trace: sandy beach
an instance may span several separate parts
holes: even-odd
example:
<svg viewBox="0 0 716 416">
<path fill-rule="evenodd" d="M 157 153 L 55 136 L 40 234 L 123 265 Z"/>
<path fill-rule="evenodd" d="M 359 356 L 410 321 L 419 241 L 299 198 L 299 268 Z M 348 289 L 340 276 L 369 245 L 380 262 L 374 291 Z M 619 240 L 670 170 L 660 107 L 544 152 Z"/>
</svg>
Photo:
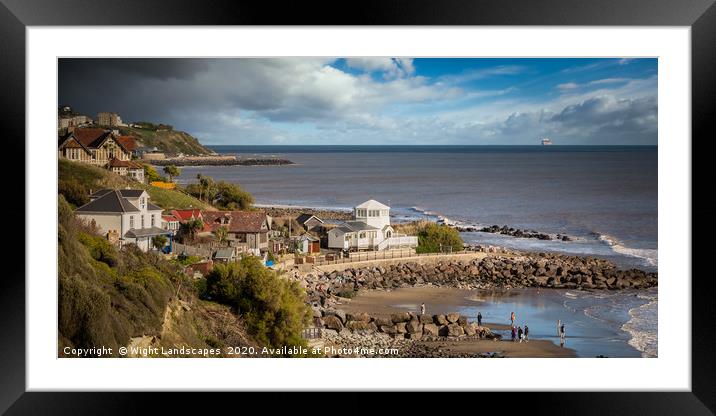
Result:
<svg viewBox="0 0 716 416">
<path fill-rule="evenodd" d="M 475 291 L 431 286 L 401 288 L 391 291 L 362 291 L 356 298 L 343 300 L 340 308 L 347 313 L 354 313 L 367 312 L 375 316 L 387 316 L 394 313 L 409 311 L 418 312 L 420 303 L 426 303 L 426 314 L 446 314 L 457 310 L 467 304 L 479 305 L 483 302 L 489 302 L 491 297 L 500 296 L 512 296 L 511 292 L 498 291 L 477 295 Z M 541 358 L 576 357 L 575 351 L 566 347 L 561 347 L 549 340 L 543 339 L 533 339 L 528 342 L 512 342 L 508 337 L 502 341 L 484 340 L 449 341 L 419 341 L 420 343 L 452 352 L 486 353 L 499 352 L 505 357 L 516 358 Z M 494 331 L 505 331 L 510 329 L 509 318 L 506 316 L 506 322 L 482 322 Z M 475 320 L 474 316 L 469 319 Z"/>
</svg>

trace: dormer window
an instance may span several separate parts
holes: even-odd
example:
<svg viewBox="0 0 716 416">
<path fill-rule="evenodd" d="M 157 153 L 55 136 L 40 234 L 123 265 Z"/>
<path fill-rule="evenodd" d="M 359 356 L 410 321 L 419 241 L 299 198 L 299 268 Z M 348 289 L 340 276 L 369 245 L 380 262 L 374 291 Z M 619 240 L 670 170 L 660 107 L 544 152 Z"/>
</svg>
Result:
<svg viewBox="0 0 716 416">
<path fill-rule="evenodd" d="M 140 197 L 140 205 L 141 209 L 145 209 L 146 207 L 146 198 L 142 197 L 141 199 Z"/>
</svg>

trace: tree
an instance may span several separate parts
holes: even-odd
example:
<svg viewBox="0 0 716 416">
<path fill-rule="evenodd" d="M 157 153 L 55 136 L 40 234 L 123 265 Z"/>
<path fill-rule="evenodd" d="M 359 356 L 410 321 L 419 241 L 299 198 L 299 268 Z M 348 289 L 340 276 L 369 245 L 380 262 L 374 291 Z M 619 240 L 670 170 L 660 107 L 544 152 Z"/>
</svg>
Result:
<svg viewBox="0 0 716 416">
<path fill-rule="evenodd" d="M 181 224 L 182 234 L 189 234 L 193 240 L 197 231 L 204 229 L 204 222 L 200 219 L 195 219 L 187 221 Z"/>
<path fill-rule="evenodd" d="M 144 170 L 144 175 L 148 182 L 159 181 L 163 179 L 154 167 L 148 164 L 143 164 Z"/>
<path fill-rule="evenodd" d="M 163 168 L 164 173 L 166 173 L 169 178 L 169 182 L 172 182 L 172 178 L 180 175 L 181 174 L 181 170 L 177 167 L 174 165 L 168 165 Z"/>
<path fill-rule="evenodd" d="M 219 243 L 223 243 L 226 239 L 228 235 L 228 230 L 225 226 L 221 226 L 216 230 L 215 234 L 217 239 Z"/>
<path fill-rule="evenodd" d="M 459 251 L 463 249 L 463 241 L 458 231 L 455 229 L 446 225 L 442 225 L 433 223 L 427 223 L 418 230 L 418 246 L 415 252 L 422 253 L 440 252 L 450 248 L 454 251 Z"/>
<path fill-rule="evenodd" d="M 254 256 L 246 256 L 239 263 L 217 264 L 206 278 L 206 295 L 215 301 L 235 307 L 242 316 L 248 330 L 260 344 L 274 347 L 289 346 L 305 346 L 306 342 L 301 336 L 301 330 L 309 323 L 311 314 L 305 298 L 305 292 L 296 281 L 282 278 L 275 272 L 263 266 L 259 258 Z"/>
<path fill-rule="evenodd" d="M 215 185 L 213 178 L 200 173 L 196 175 L 199 185 L 199 193 L 198 198 L 203 201 L 202 196 L 206 197 L 207 202 L 212 201 L 214 194 L 213 189 Z"/>
<path fill-rule="evenodd" d="M 158 250 L 160 250 L 167 244 L 168 240 L 167 236 L 162 235 L 158 235 L 152 238 L 152 243 L 154 247 Z"/>
<path fill-rule="evenodd" d="M 233 210 L 244 210 L 249 209 L 254 202 L 253 196 L 249 193 L 241 189 L 239 185 L 234 184 L 222 181 L 220 181 L 216 186 L 216 194 L 214 198 L 214 205 L 222 209 Z"/>
</svg>

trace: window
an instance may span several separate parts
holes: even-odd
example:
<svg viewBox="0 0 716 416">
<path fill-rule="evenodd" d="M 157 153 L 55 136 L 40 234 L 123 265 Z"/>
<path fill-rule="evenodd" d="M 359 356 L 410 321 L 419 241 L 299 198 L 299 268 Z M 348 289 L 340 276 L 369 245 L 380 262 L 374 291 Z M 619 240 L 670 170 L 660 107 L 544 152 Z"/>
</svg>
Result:
<svg viewBox="0 0 716 416">
<path fill-rule="evenodd" d="M 151 226 L 154 227 L 155 225 L 155 216 L 153 213 L 151 216 Z"/>
<path fill-rule="evenodd" d="M 349 234 L 346 234 L 345 236 L 345 240 L 346 242 L 350 241 L 351 237 Z"/>
<path fill-rule="evenodd" d="M 129 225 L 130 229 L 134 228 L 134 216 L 130 216 L 130 221 Z"/>
<path fill-rule="evenodd" d="M 143 214 L 141 217 L 141 227 L 142 229 L 145 228 L 145 222 Z"/>
<path fill-rule="evenodd" d="M 357 209 L 356 212 L 356 216 L 359 217 L 366 217 L 366 209 Z"/>
<path fill-rule="evenodd" d="M 364 238 L 366 237 L 366 233 L 365 232 L 362 232 L 359 234 L 359 238 Z"/>
<path fill-rule="evenodd" d="M 144 197 L 143 197 L 141 198 L 140 199 L 140 204 L 142 209 L 146 208 L 145 207 L 145 204 L 146 202 Z"/>
</svg>

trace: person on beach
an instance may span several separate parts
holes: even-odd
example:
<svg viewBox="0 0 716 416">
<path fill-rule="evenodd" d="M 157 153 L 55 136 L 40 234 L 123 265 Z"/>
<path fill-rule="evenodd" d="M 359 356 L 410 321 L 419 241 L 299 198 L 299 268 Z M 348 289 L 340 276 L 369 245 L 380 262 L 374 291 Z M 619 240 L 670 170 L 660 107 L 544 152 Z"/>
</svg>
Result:
<svg viewBox="0 0 716 416">
<path fill-rule="evenodd" d="M 525 325 L 524 330 L 524 336 L 525 342 L 528 342 L 529 340 L 529 329 L 527 325 Z"/>
<path fill-rule="evenodd" d="M 561 324 L 560 329 L 560 338 L 562 341 L 563 343 L 565 336 L 565 325 L 563 324 Z"/>
<path fill-rule="evenodd" d="M 510 316 L 511 322 L 511 324 L 514 328 L 515 314 L 514 312 L 513 312 L 511 312 L 511 318 Z"/>
<path fill-rule="evenodd" d="M 480 312 L 478 312 L 477 318 L 478 326 L 482 326 L 481 324 L 482 320 L 482 316 Z"/>
<path fill-rule="evenodd" d="M 421 315 L 424 315 L 425 313 L 425 304 L 423 303 L 421 303 L 420 308 Z"/>
<path fill-rule="evenodd" d="M 511 338 L 512 342 L 515 342 L 516 340 L 516 329 L 513 325 L 511 328 Z"/>
<path fill-rule="evenodd" d="M 523 331 L 522 327 L 518 327 L 518 339 L 520 343 L 523 341 Z"/>
<path fill-rule="evenodd" d="M 561 320 L 558 320 L 557 323 L 557 332 L 558 336 L 560 336 L 561 330 L 561 325 L 562 327 Z"/>
</svg>

